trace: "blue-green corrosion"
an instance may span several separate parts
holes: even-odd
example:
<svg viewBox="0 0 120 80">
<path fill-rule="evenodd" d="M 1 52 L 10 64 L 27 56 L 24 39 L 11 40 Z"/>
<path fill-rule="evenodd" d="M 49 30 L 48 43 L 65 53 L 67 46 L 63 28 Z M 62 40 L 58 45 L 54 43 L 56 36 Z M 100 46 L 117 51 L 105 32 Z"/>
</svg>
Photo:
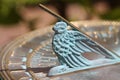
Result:
<svg viewBox="0 0 120 80">
<path fill-rule="evenodd" d="M 60 64 L 60 66 L 55 67 L 50 70 L 50 75 L 55 74 L 55 72 L 60 73 L 61 73 L 70 69 L 78 67 L 80 68 L 80 67 L 82 68 L 88 66 L 93 66 L 93 65 L 90 60 L 87 59 L 83 56 L 81 55 L 84 54 L 86 52 L 93 52 L 99 54 L 101 54 L 107 58 L 112 59 L 117 59 L 118 57 L 111 52 L 100 46 L 90 39 L 88 38 L 80 32 L 74 29 L 68 30 L 67 27 L 68 25 L 64 22 L 60 21 L 62 22 L 57 22 L 53 28 L 54 32 L 55 32 L 52 43 L 53 49 L 59 60 Z"/>
</svg>

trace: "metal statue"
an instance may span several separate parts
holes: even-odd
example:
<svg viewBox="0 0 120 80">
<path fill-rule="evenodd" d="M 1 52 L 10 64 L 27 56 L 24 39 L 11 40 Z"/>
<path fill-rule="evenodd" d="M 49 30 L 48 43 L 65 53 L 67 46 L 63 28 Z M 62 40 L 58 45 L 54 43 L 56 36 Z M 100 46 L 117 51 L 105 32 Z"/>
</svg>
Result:
<svg viewBox="0 0 120 80">
<path fill-rule="evenodd" d="M 59 73 L 63 73 L 67 71 L 69 71 L 76 68 L 81 68 L 86 67 L 93 66 L 96 64 L 93 64 L 91 60 L 89 60 L 83 56 L 81 55 L 84 54 L 86 52 L 93 52 L 99 54 L 101 54 L 106 57 L 105 58 L 113 60 L 111 59 L 118 59 L 118 57 L 111 52 L 98 45 L 94 42 L 88 38 L 84 36 L 81 32 L 78 31 L 73 29 L 69 30 L 67 28 L 67 24 L 65 22 L 61 21 L 62 22 L 57 22 L 53 28 L 54 32 L 55 32 L 52 44 L 53 45 L 53 49 L 59 60 L 60 64 L 60 66 L 54 67 L 51 69 L 49 75 L 53 75 Z"/>
</svg>

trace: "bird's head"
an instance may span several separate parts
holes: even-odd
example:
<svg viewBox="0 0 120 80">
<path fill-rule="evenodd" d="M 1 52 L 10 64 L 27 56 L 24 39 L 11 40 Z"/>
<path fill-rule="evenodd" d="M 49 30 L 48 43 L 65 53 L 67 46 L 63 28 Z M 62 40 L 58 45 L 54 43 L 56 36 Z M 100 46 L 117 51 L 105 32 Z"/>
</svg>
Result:
<svg viewBox="0 0 120 80">
<path fill-rule="evenodd" d="M 57 22 L 53 28 L 53 30 L 57 33 L 62 33 L 67 31 L 67 24 L 64 22 Z"/>
</svg>

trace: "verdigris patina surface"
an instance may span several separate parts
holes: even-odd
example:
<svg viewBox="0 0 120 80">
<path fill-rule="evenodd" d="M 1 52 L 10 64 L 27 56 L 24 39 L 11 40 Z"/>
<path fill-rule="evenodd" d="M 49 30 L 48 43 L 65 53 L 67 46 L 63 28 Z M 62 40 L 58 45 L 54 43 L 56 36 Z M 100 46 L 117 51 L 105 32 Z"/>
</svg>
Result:
<svg viewBox="0 0 120 80">
<path fill-rule="evenodd" d="M 85 36 L 80 32 L 76 30 L 72 29 L 71 30 L 67 29 L 67 24 L 65 22 L 61 21 L 62 22 L 57 22 L 53 28 L 54 32 L 55 32 L 52 44 L 53 45 L 53 49 L 57 56 L 59 60 L 60 64 L 60 66 L 54 67 L 50 70 L 49 75 L 54 75 L 70 72 L 78 70 L 85 68 L 97 67 L 96 66 L 96 62 L 95 64 L 94 61 L 89 60 L 82 55 L 84 53 L 89 52 L 103 55 L 104 57 L 104 59 L 99 59 L 98 62 L 103 61 L 110 62 L 113 60 L 119 60 L 119 58 L 110 51 L 99 45 L 91 40 Z M 97 64 L 98 65 L 100 63 Z"/>
</svg>

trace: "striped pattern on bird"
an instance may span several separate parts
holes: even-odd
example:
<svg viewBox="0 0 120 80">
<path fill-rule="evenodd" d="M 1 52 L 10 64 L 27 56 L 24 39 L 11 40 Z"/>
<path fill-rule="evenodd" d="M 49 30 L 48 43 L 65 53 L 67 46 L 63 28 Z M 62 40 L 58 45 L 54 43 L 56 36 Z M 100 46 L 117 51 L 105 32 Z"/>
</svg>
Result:
<svg viewBox="0 0 120 80">
<path fill-rule="evenodd" d="M 87 66 L 91 65 L 91 61 L 82 56 L 82 53 L 89 52 L 93 52 L 99 54 L 101 54 L 108 58 L 112 58 L 112 59 L 116 58 L 114 54 L 112 56 L 112 53 L 108 52 L 110 51 L 107 51 L 99 46 L 91 40 L 85 37 L 81 32 L 74 30 L 69 30 L 67 29 L 67 25 L 66 23 L 61 21 L 62 22 L 57 22 L 53 28 L 53 29 L 55 32 L 52 43 L 54 52 L 55 52 L 59 60 L 61 65 L 66 65 L 70 68 L 79 67 Z"/>
</svg>

